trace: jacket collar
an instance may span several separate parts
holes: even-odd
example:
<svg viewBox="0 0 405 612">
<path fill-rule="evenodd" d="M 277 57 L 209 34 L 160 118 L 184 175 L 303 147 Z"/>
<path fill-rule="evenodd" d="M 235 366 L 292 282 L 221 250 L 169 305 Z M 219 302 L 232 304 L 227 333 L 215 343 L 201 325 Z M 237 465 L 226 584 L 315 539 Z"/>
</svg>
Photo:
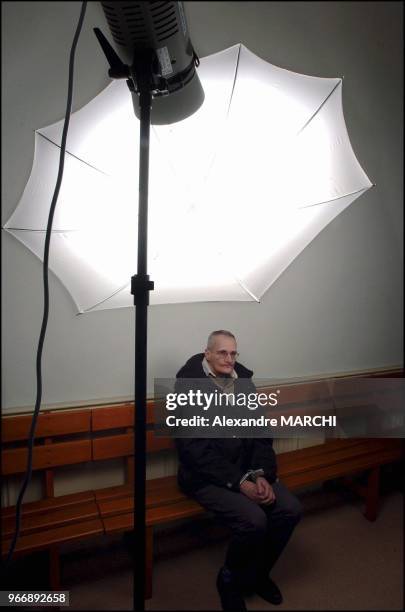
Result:
<svg viewBox="0 0 405 612">
<path fill-rule="evenodd" d="M 205 378 L 206 374 L 203 368 L 204 353 L 198 353 L 189 358 L 187 361 L 178 372 L 176 376 L 178 378 Z M 253 371 L 247 368 L 238 362 L 235 362 L 234 369 L 236 373 L 238 378 L 251 378 L 253 375 Z"/>
</svg>

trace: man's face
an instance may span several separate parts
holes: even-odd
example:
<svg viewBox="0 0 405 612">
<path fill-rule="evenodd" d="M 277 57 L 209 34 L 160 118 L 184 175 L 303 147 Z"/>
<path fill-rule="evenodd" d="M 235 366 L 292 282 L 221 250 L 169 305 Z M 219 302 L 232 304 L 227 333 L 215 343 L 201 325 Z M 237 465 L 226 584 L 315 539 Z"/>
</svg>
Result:
<svg viewBox="0 0 405 612">
<path fill-rule="evenodd" d="M 213 372 L 218 376 L 229 376 L 233 370 L 236 359 L 237 346 L 235 340 L 227 336 L 219 335 L 214 337 L 214 343 L 211 349 L 206 349 L 205 356 Z"/>
</svg>

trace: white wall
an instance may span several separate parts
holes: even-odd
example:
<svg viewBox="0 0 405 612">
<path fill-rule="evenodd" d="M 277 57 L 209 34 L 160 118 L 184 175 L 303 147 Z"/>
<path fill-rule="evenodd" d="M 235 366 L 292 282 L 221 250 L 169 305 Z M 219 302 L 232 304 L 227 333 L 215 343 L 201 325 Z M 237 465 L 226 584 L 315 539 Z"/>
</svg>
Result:
<svg viewBox="0 0 405 612">
<path fill-rule="evenodd" d="M 277 65 L 301 73 L 325 77 L 344 76 L 343 98 L 346 122 L 354 151 L 370 179 L 377 185 L 330 224 L 273 285 L 260 303 L 213 303 L 154 306 L 149 309 L 149 389 L 155 377 L 172 377 L 188 356 L 202 349 L 211 329 L 228 328 L 238 334 L 241 359 L 261 377 L 314 375 L 392 366 L 402 363 L 402 210 L 402 100 L 402 2 L 193 2 L 185 4 L 193 43 L 201 58 L 240 41 L 256 54 Z M 34 130 L 64 117 L 68 55 L 80 8 L 79 2 L 3 2 L 3 199 L 2 224 L 8 219 L 18 202 L 30 173 L 34 148 Z M 76 316 L 73 302 L 59 281 L 51 275 L 51 311 L 44 353 L 43 404 L 79 402 L 132 396 L 133 388 L 134 313 L 132 308 Z M 35 399 L 35 355 L 42 314 L 41 263 L 20 244 L 3 233 L 3 409 L 14 411 L 23 406 L 33 406 Z M 99 3 L 90 2 L 78 50 L 74 100 L 74 111 L 89 101 L 108 84 L 107 67 L 91 28 L 98 26 L 108 33 Z"/>
</svg>

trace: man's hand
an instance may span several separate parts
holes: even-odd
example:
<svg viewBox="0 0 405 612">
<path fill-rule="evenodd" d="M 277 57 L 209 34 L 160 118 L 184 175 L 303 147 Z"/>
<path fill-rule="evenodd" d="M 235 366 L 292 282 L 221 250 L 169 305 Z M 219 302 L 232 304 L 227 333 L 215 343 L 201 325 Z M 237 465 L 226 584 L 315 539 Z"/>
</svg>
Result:
<svg viewBox="0 0 405 612">
<path fill-rule="evenodd" d="M 240 486 L 240 491 L 250 499 L 255 502 L 258 503 L 262 503 L 262 498 L 259 494 L 258 492 L 257 485 L 251 481 L 245 480 Z"/>
<path fill-rule="evenodd" d="M 273 503 L 276 499 L 274 491 L 272 487 L 268 481 L 263 477 L 259 476 L 256 481 L 256 486 L 257 492 L 260 498 L 259 503 L 266 505 Z"/>
</svg>

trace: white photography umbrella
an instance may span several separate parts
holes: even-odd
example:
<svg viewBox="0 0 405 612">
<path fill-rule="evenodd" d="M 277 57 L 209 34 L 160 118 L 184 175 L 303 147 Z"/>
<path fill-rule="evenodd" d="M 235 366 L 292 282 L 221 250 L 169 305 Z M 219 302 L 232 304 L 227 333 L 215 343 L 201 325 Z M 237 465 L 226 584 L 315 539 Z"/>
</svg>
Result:
<svg viewBox="0 0 405 612">
<path fill-rule="evenodd" d="M 148 271 L 156 287 L 150 294 L 151 304 L 202 301 L 259 300 L 273 282 L 326 225 L 372 185 L 357 160 L 348 137 L 342 109 L 342 79 L 321 78 L 298 74 L 272 65 L 256 56 L 241 44 L 202 59 L 197 71 L 205 93 L 205 102 L 195 114 L 173 125 L 151 127 L 149 198 Z M 134 114 L 131 96 L 124 81 L 114 81 L 86 106 L 71 115 L 64 176 L 53 224 L 49 267 L 69 291 L 80 313 L 134 305 L 129 282 L 136 269 L 139 141 L 139 123 Z M 57 173 L 63 121 L 35 132 L 35 154 L 31 175 L 18 206 L 4 227 L 42 260 L 48 213 Z"/>
</svg>

